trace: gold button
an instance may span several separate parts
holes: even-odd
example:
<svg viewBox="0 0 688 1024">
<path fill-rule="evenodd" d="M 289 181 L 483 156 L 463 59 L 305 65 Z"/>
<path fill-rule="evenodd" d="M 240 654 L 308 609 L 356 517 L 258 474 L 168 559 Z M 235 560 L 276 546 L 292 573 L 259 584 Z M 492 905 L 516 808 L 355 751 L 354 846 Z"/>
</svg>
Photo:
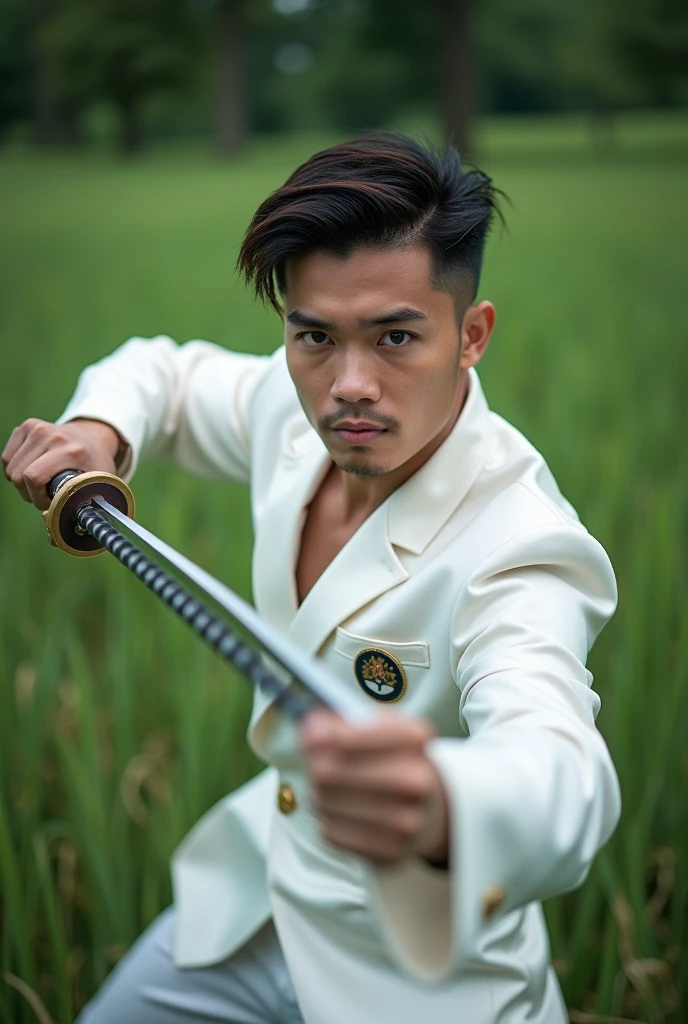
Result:
<svg viewBox="0 0 688 1024">
<path fill-rule="evenodd" d="M 278 807 L 281 813 L 286 814 L 290 814 L 296 809 L 297 803 L 296 796 L 292 787 L 288 784 L 283 784 L 279 786 L 278 797 Z"/>
<path fill-rule="evenodd" d="M 490 919 L 503 904 L 506 898 L 506 892 L 502 886 L 498 885 L 491 885 L 483 892 L 483 914 L 486 919 Z"/>
</svg>

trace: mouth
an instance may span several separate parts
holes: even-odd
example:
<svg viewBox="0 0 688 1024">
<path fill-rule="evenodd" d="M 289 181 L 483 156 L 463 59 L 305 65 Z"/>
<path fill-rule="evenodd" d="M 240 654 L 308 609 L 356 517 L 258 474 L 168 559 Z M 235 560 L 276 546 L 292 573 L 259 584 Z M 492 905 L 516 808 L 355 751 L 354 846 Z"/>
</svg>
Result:
<svg viewBox="0 0 688 1024">
<path fill-rule="evenodd" d="M 356 421 L 358 422 L 344 422 L 332 428 L 334 434 L 342 441 L 346 444 L 356 446 L 365 446 L 374 442 L 387 432 L 386 429 L 371 423 Z"/>
</svg>

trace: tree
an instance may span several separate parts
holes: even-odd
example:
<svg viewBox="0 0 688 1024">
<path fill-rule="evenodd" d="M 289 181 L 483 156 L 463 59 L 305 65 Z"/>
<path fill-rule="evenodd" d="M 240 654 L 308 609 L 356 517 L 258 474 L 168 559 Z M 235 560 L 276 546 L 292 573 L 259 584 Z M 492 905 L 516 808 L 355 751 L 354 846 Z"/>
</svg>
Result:
<svg viewBox="0 0 688 1024">
<path fill-rule="evenodd" d="M 53 55 L 59 68 L 60 90 L 68 103 L 81 105 L 99 98 L 111 101 L 119 114 L 119 146 L 122 152 L 133 153 L 143 146 L 142 104 L 150 94 L 179 87 L 188 80 L 191 64 L 190 49 L 194 36 L 189 6 L 184 0 L 80 0 L 61 0 L 44 28 L 43 39 L 48 51 Z"/>
<path fill-rule="evenodd" d="M 362 0 L 359 29 L 354 41 L 355 61 L 350 51 L 342 65 L 342 74 L 353 78 L 360 93 L 367 94 L 368 110 L 381 110 L 381 99 L 387 99 L 387 117 L 399 116 L 405 108 L 422 106 L 437 111 L 444 140 L 453 142 L 464 156 L 471 153 L 471 125 L 477 103 L 474 78 L 478 58 L 475 51 L 473 25 L 475 10 L 471 0 L 437 0 L 433 3 L 406 5 L 401 16 L 397 0 Z M 337 82 L 338 91 L 352 89 L 351 82 Z M 375 77 L 379 69 L 383 70 L 386 82 L 377 84 Z M 352 65 L 358 70 L 354 77 L 350 72 Z"/>
<path fill-rule="evenodd" d="M 475 8 L 475 47 L 479 55 L 478 91 L 481 109 L 499 113 L 546 112 L 567 109 L 572 99 L 562 60 L 562 43 L 572 37 L 579 15 L 570 2 L 562 3 L 557 0 L 488 0 Z M 577 5 L 588 0 L 576 0 Z"/>
<path fill-rule="evenodd" d="M 45 44 L 44 29 L 55 10 L 55 0 L 33 0 L 34 25 L 33 40 L 33 88 L 34 110 L 34 137 L 38 145 L 47 147 L 73 145 L 79 141 L 78 116 L 78 105 L 70 101 L 62 92 L 59 66 L 56 54 Z"/>
<path fill-rule="evenodd" d="M 560 63 L 559 74 L 576 93 L 575 104 L 590 112 L 597 137 L 608 149 L 613 140 L 614 116 L 621 109 L 670 105 L 680 102 L 688 94 L 688 10 L 682 0 L 607 0 L 603 5 L 594 0 L 582 0 L 559 47 Z"/>
<path fill-rule="evenodd" d="M 217 114 L 216 135 L 218 148 L 225 155 L 234 154 L 243 147 L 247 130 L 246 103 L 246 77 L 242 14 L 237 0 L 221 0 L 218 6 L 217 20 Z"/>
<path fill-rule="evenodd" d="M 25 4 L 18 0 L 0 0 L 0 140 L 11 124 L 30 115 L 31 106 L 30 41 L 30 21 Z"/>
<path fill-rule="evenodd" d="M 463 157 L 471 154 L 471 127 L 476 103 L 474 73 L 475 58 L 473 45 L 472 0 L 436 0 L 437 22 L 437 46 L 439 70 L 438 81 L 438 103 L 445 139 L 457 146 Z"/>
<path fill-rule="evenodd" d="M 618 26 L 617 41 L 620 62 L 627 74 L 633 78 L 637 95 L 648 104 L 672 105 L 688 96 L 688 7 L 683 0 L 631 0 L 623 5 L 616 0 L 615 5 L 618 10 Z"/>
</svg>

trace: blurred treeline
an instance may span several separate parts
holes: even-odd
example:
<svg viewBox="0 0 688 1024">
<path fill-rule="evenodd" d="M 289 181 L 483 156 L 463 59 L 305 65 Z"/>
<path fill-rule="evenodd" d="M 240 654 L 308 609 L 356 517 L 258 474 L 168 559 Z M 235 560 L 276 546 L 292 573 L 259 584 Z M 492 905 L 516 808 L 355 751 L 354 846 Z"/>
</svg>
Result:
<svg viewBox="0 0 688 1024">
<path fill-rule="evenodd" d="M 17 143 L 59 147 L 106 140 L 125 152 L 136 152 L 152 139 L 206 137 L 223 153 L 237 153 L 250 134 L 292 131 L 354 131 L 416 119 L 433 125 L 470 153 L 471 124 L 476 114 L 584 112 L 601 140 L 611 143 L 616 112 L 688 104 L 688 4 L 683 0 L 481 0 L 266 0 L 0 0 L 0 146 Z"/>
</svg>

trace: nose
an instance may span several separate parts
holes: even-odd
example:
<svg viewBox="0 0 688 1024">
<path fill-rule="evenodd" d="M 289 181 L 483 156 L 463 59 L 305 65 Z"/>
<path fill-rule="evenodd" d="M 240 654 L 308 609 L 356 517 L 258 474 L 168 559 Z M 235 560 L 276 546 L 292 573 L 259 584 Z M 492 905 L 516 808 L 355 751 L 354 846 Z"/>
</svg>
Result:
<svg viewBox="0 0 688 1024">
<path fill-rule="evenodd" d="M 350 348 L 342 351 L 336 363 L 336 374 L 331 389 L 331 397 L 336 401 L 354 404 L 362 401 L 377 402 L 381 395 L 380 384 L 373 361 L 365 352 Z"/>
</svg>

